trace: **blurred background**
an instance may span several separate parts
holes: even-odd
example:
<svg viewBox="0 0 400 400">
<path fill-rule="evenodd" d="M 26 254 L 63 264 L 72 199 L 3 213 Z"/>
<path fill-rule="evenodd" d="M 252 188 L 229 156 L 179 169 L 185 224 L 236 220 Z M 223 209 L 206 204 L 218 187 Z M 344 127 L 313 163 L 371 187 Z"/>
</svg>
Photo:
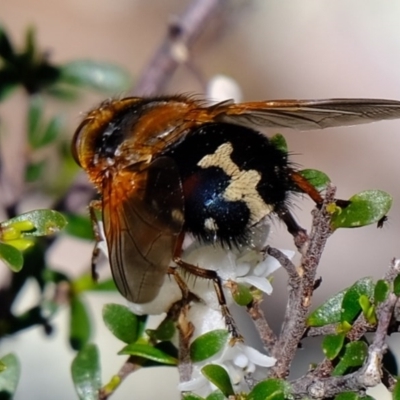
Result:
<svg viewBox="0 0 400 400">
<path fill-rule="evenodd" d="M 242 91 L 243 101 L 294 98 L 314 99 L 339 97 L 400 99 L 400 3 L 391 1 L 357 0 L 338 0 L 332 2 L 296 1 L 232 0 L 213 18 L 190 51 L 190 59 L 198 74 L 183 65 L 179 67 L 168 83 L 165 93 L 203 93 L 204 87 L 198 78 L 199 72 L 205 82 L 218 74 L 225 74 L 236 80 Z M 398 156 L 400 145 L 400 120 L 347 128 L 308 132 L 283 131 L 295 162 L 306 168 L 315 168 L 327 173 L 338 189 L 337 196 L 344 199 L 365 189 L 382 189 L 393 195 L 394 203 L 387 223 L 380 231 L 373 226 L 355 230 L 339 230 L 328 242 L 319 271 L 323 281 L 315 296 L 315 304 L 364 276 L 381 277 L 393 257 L 400 257 L 400 165 Z M 185 0 L 151 1 L 137 0 L 67 0 L 62 2 L 45 0 L 1 0 L 0 5 L 0 20 L 17 44 L 21 43 L 27 26 L 35 26 L 40 47 L 50 52 L 52 62 L 61 63 L 76 59 L 87 59 L 110 61 L 126 68 L 136 81 L 165 37 L 168 26 L 190 3 Z M 68 316 L 66 311 L 58 314 L 55 323 L 55 330 L 50 338 L 45 336 L 42 329 L 33 328 L 0 342 L 1 355 L 11 351 L 17 354 L 22 364 L 22 376 L 15 399 L 68 400 L 76 398 L 69 372 L 74 353 L 67 345 Z M 155 368 L 137 372 L 124 382 L 113 398 L 163 399 L 177 399 L 177 372 L 171 368 Z M 94 294 L 87 297 L 95 328 L 93 340 L 100 346 L 103 380 L 107 381 L 123 362 L 123 357 L 115 355 L 122 345 L 104 328 L 101 318 L 102 303 L 124 301 L 118 294 L 103 296 Z M 15 158 L 24 151 L 12 138 L 14 132 L 24 129 L 25 106 L 21 93 L 15 93 L 0 108 L 2 127 L 2 152 L 9 158 Z M 50 255 L 50 263 L 75 275 L 88 266 L 91 254 L 91 244 L 64 238 L 59 240 Z M 275 277 L 273 298 L 265 300 L 265 311 L 277 330 L 285 308 L 286 278 L 282 270 Z M 72 135 L 81 118 L 81 113 L 97 104 L 103 97 L 91 94 L 73 105 L 64 105 L 68 121 L 68 131 Z M 274 223 L 270 245 L 282 248 L 293 248 L 291 237 L 279 223 Z M 295 213 L 303 227 L 309 228 L 311 203 L 308 199 L 297 199 Z M 303 366 L 318 357 L 308 341 L 301 353 Z M 24 308 L 36 289 L 30 287 L 21 296 L 19 307 Z M 392 340 L 394 352 L 398 345 L 395 334 Z"/>
</svg>

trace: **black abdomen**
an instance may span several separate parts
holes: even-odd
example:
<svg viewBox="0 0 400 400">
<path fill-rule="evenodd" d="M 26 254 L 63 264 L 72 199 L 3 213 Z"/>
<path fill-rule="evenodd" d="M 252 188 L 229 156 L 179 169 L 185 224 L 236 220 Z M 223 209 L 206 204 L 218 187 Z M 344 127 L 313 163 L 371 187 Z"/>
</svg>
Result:
<svg viewBox="0 0 400 400">
<path fill-rule="evenodd" d="M 185 202 L 185 229 L 206 242 L 220 242 L 230 245 L 242 244 L 246 241 L 250 228 L 276 209 L 285 204 L 289 191 L 293 189 L 290 178 L 287 154 L 278 148 L 267 137 L 252 129 L 232 124 L 215 123 L 204 125 L 189 133 L 181 142 L 170 147 L 163 155 L 173 158 L 178 167 L 182 183 Z"/>
</svg>

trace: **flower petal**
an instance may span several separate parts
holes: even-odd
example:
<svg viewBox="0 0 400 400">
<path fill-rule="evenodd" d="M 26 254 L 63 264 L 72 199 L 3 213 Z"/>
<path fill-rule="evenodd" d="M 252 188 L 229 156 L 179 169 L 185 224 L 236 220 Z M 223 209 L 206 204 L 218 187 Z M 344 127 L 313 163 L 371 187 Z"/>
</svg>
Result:
<svg viewBox="0 0 400 400">
<path fill-rule="evenodd" d="M 248 357 L 250 361 L 257 365 L 265 367 L 271 367 L 275 365 L 276 361 L 277 360 L 273 357 L 268 356 L 260 352 L 252 347 L 244 345 L 245 344 L 238 343 L 237 345 L 241 347 L 242 348 L 242 352 Z"/>
<path fill-rule="evenodd" d="M 180 382 L 177 387 L 179 391 L 183 392 L 186 391 L 197 391 L 202 388 L 210 384 L 209 383 L 208 380 L 203 376 L 201 375 L 196 378 L 184 382 Z"/>
<path fill-rule="evenodd" d="M 259 277 L 252 275 L 246 277 L 237 279 L 236 282 L 243 282 L 251 285 L 255 287 L 263 292 L 267 294 L 271 294 L 273 289 L 271 284 L 267 278 L 263 277 Z"/>
</svg>

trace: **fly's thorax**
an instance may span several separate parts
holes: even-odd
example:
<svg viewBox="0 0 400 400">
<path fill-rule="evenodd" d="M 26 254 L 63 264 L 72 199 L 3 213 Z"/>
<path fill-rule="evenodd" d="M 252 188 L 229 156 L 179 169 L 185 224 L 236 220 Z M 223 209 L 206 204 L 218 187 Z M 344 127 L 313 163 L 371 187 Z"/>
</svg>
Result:
<svg viewBox="0 0 400 400">
<path fill-rule="evenodd" d="M 75 134 L 72 145 L 72 153 L 78 164 L 87 171 L 92 181 L 96 183 L 100 180 L 101 175 L 114 173 L 129 167 L 130 168 L 152 160 L 167 146 L 181 137 L 187 129 L 187 125 L 194 124 L 187 117 L 189 110 L 193 108 L 195 103 L 184 101 L 179 97 L 150 99 L 130 98 L 105 102 L 98 108 L 90 112 L 78 128 Z"/>
</svg>

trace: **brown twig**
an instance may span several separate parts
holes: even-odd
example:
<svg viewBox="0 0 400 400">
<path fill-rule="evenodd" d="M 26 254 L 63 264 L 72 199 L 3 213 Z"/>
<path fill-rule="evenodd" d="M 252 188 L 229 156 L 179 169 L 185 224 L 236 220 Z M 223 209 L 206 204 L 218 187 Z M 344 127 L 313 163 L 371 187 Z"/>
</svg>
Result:
<svg viewBox="0 0 400 400">
<path fill-rule="evenodd" d="M 270 327 L 266 319 L 262 309 L 260 306 L 261 304 L 261 299 L 254 299 L 247 307 L 247 313 L 251 318 L 257 330 L 264 347 L 271 353 L 276 344 L 277 338 L 275 334 Z"/>
<path fill-rule="evenodd" d="M 182 16 L 171 25 L 167 36 L 154 55 L 150 62 L 145 68 L 134 90 L 133 91 L 134 95 L 145 96 L 155 95 L 163 91 L 167 82 L 181 62 L 187 62 L 185 53 L 189 53 L 189 49 L 204 30 L 208 23 L 215 15 L 225 2 L 225 0 L 192 0 L 192 1 Z"/>
<path fill-rule="evenodd" d="M 139 359 L 138 357 L 134 356 L 130 356 L 125 362 L 120 369 L 116 375 L 111 378 L 110 382 L 100 389 L 98 396 L 98 400 L 107 400 L 114 392 L 124 379 L 128 377 L 132 373 L 141 368 L 143 363 L 143 359 Z"/>
<path fill-rule="evenodd" d="M 300 278 L 295 266 L 289 258 L 283 253 L 278 249 L 268 246 L 267 246 L 265 250 L 268 254 L 277 260 L 286 271 L 288 274 L 290 282 L 295 282 L 299 283 Z"/>
<path fill-rule="evenodd" d="M 302 251 L 303 255 L 301 261 L 296 277 L 292 274 L 293 279 L 289 279 L 288 283 L 289 287 L 289 295 L 285 314 L 279 338 L 273 350 L 272 355 L 277 359 L 277 363 L 272 369 L 272 375 L 281 378 L 286 378 L 289 373 L 291 363 L 295 355 L 298 345 L 302 338 L 306 329 L 306 316 L 310 308 L 316 273 L 320 258 L 326 242 L 331 233 L 330 220 L 330 215 L 326 209 L 326 205 L 334 201 L 335 188 L 331 186 L 327 188 L 325 200 L 321 208 L 314 211 L 313 226 L 308 241 L 304 243 Z"/>
</svg>

